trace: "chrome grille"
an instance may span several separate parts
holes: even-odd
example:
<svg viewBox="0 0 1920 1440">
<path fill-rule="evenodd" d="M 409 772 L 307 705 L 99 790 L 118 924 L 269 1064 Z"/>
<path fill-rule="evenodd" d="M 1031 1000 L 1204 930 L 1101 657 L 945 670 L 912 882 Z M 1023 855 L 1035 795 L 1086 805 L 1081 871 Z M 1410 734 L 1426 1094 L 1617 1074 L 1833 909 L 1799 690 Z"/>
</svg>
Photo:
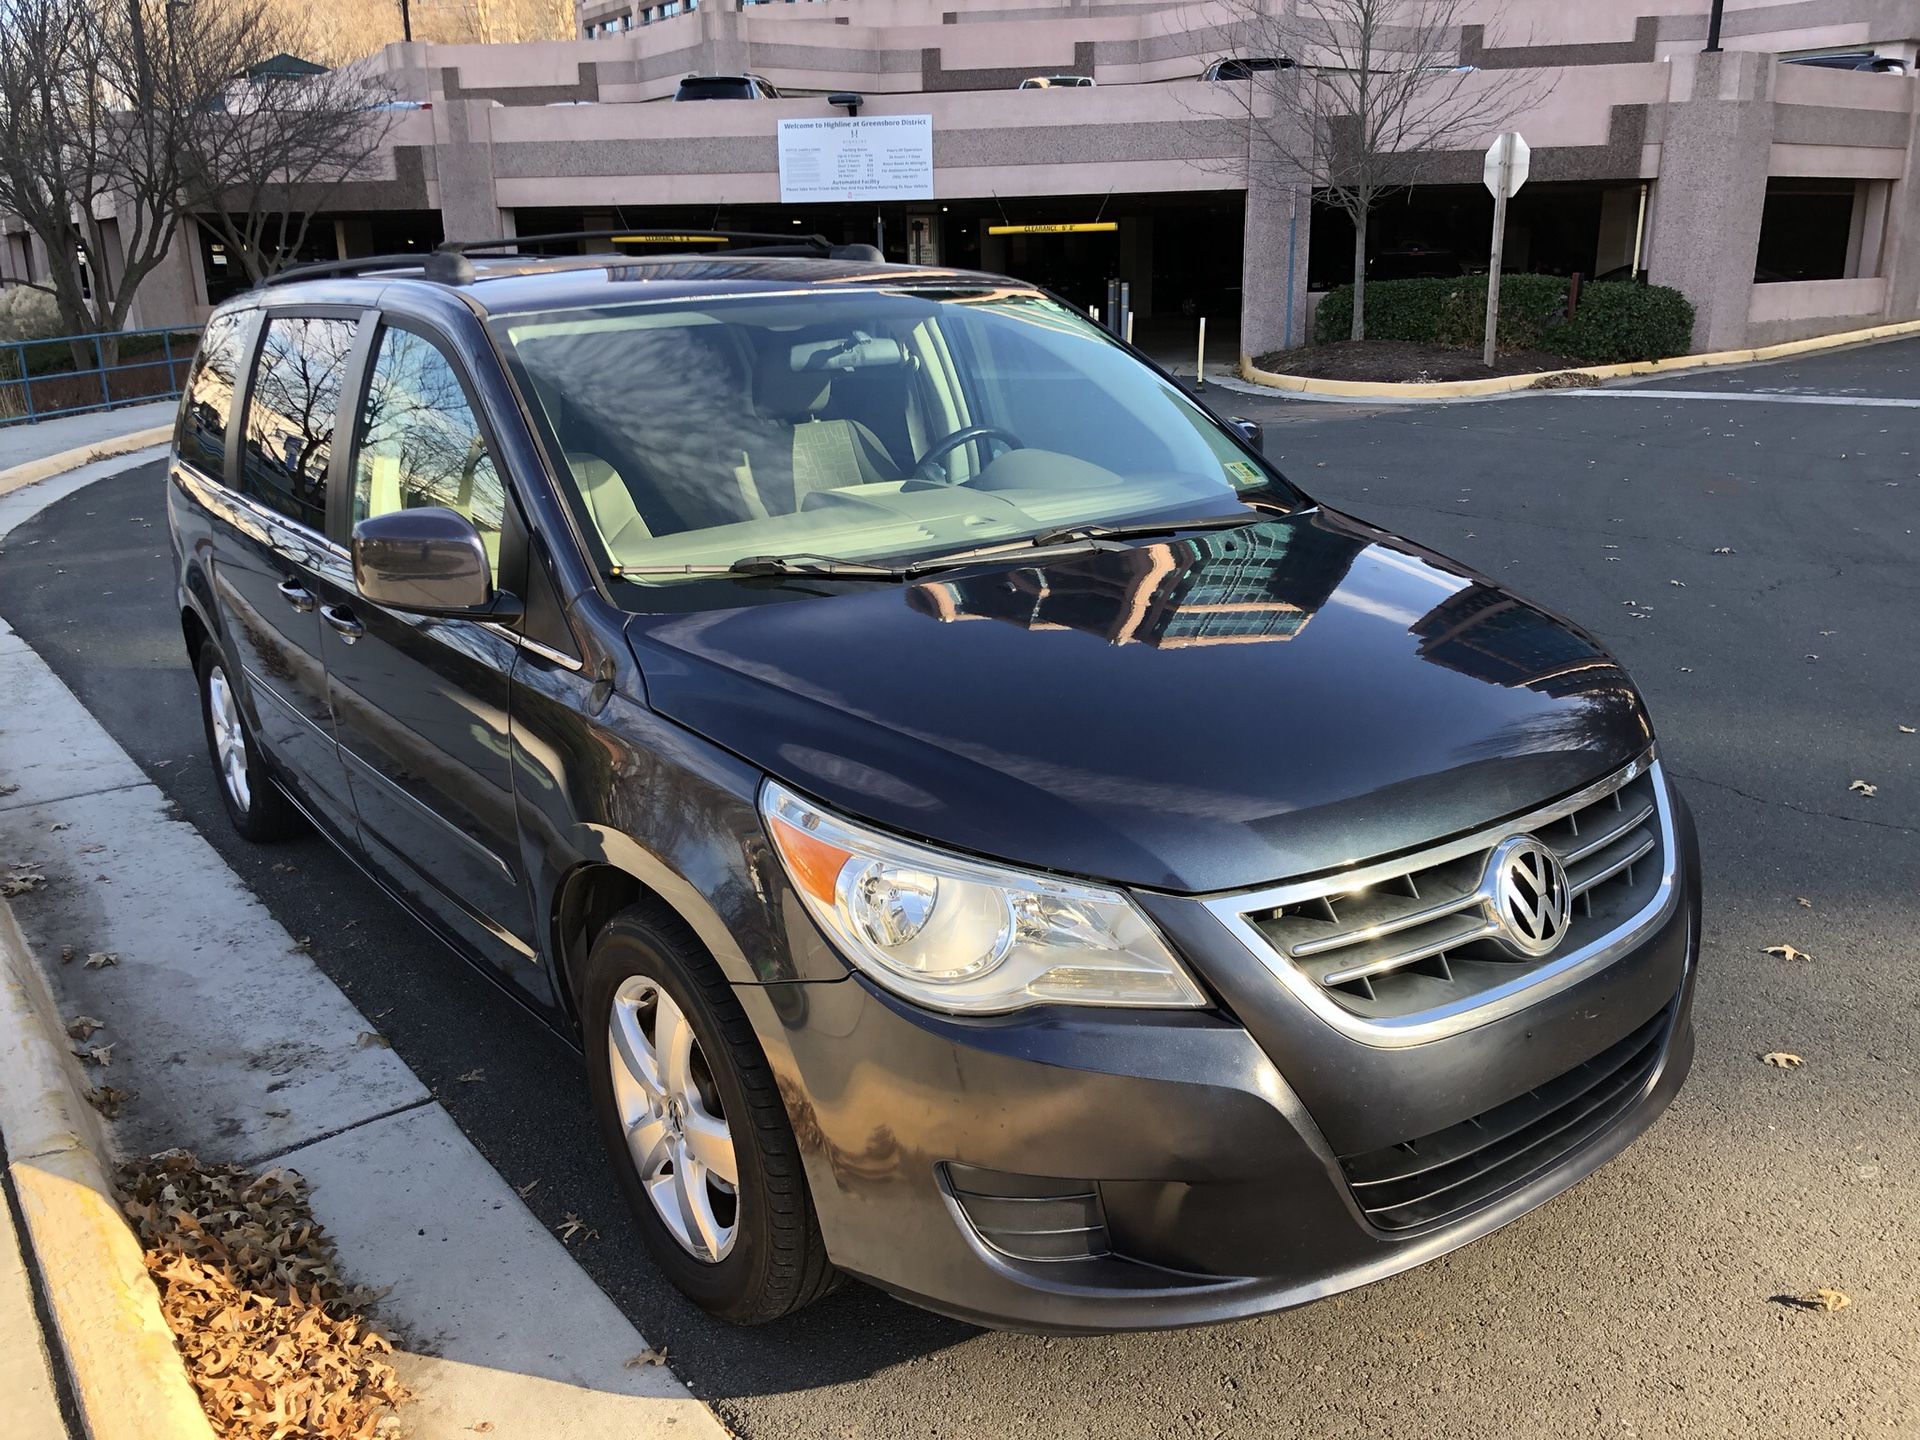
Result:
<svg viewBox="0 0 1920 1440">
<path fill-rule="evenodd" d="M 1395 862 L 1358 867 L 1340 875 L 1211 903 L 1269 965 L 1333 1017 L 1398 1026 L 1432 1016 L 1456 1014 L 1545 971 L 1560 972 L 1601 946 L 1651 922 L 1671 888 L 1671 824 L 1659 769 L 1650 755 L 1598 784 L 1528 816 Z M 1491 856 L 1502 841 L 1528 834 L 1559 856 L 1572 896 L 1572 922 L 1551 954 L 1531 957 L 1505 941 L 1495 908 Z"/>
</svg>

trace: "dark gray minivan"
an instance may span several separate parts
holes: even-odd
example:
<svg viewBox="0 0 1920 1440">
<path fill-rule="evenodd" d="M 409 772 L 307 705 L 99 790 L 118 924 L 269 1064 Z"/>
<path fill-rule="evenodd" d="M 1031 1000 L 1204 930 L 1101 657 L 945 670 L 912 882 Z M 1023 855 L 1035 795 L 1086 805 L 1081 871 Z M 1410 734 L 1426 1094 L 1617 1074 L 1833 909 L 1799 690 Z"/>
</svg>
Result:
<svg viewBox="0 0 1920 1440">
<path fill-rule="evenodd" d="M 712 1313 L 746 1323 L 788 1314 L 851 1274 L 919 1304 L 993 1326 L 1096 1331 L 1215 1322 L 1306 1302 L 1431 1260 L 1551 1198 L 1618 1152 L 1662 1111 L 1687 1074 L 1700 909 L 1696 840 L 1635 687 L 1593 636 L 1449 560 L 1312 501 L 1263 457 L 1254 427 L 1217 417 L 1167 375 L 1046 292 L 1004 277 L 885 264 L 864 247 L 746 236 L 724 254 L 522 256 L 507 242 L 295 271 L 215 312 L 182 404 L 168 492 L 181 618 L 232 823 L 258 841 L 311 822 L 444 942 L 578 1043 L 613 1165 L 660 1269 Z"/>
</svg>

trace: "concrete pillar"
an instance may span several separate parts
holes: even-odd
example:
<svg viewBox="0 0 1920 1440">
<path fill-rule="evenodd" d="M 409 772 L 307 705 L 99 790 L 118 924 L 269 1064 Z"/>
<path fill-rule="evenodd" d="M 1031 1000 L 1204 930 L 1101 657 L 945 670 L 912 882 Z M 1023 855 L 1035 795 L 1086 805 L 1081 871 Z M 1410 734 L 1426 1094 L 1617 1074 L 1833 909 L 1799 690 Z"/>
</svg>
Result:
<svg viewBox="0 0 1920 1440">
<path fill-rule="evenodd" d="M 749 46 L 738 9 L 721 9 L 711 0 L 704 0 L 696 14 L 700 25 L 702 57 L 698 67 L 703 73 L 732 74 L 748 73 L 752 68 Z"/>
<path fill-rule="evenodd" d="M 1243 236 L 1243 292 L 1238 345 L 1242 364 L 1267 352 L 1298 347 L 1310 341 L 1307 319 L 1307 267 L 1311 227 L 1311 186 L 1293 157 L 1310 153 L 1307 136 L 1283 134 L 1283 122 L 1271 113 L 1272 99 L 1255 89 L 1255 107 L 1261 112 L 1250 123 Z M 1298 70 L 1285 73 L 1297 83 L 1309 83 Z"/>
<path fill-rule="evenodd" d="M 1654 219 L 1648 263 L 1650 283 L 1679 289 L 1695 305 L 1694 351 L 1713 351 L 1745 346 L 1773 131 L 1773 56 L 1764 53 L 1730 51 L 1674 57 L 1662 137 L 1660 171 L 1653 198 Z"/>
<path fill-rule="evenodd" d="M 1895 321 L 1920 318 L 1920 111 L 1916 112 L 1909 132 L 1906 162 L 1902 177 L 1890 183 L 1885 207 L 1881 242 L 1882 272 L 1888 279 L 1886 319 Z"/>
<path fill-rule="evenodd" d="M 202 247 L 196 225 L 190 220 L 178 222 L 164 259 L 140 282 L 129 317 L 129 328 L 155 328 L 174 325 L 190 325 L 202 322 L 210 311 L 201 263 Z"/>
<path fill-rule="evenodd" d="M 1272 351 L 1299 347 L 1310 340 L 1307 323 L 1307 265 L 1310 234 L 1311 189 L 1304 182 L 1282 183 L 1256 169 L 1247 188 L 1243 240 L 1243 289 L 1239 349 L 1243 362 Z"/>
<path fill-rule="evenodd" d="M 433 112 L 435 177 L 433 187 L 441 213 L 444 236 L 446 240 L 478 240 L 495 238 L 507 233 L 508 221 L 499 207 L 493 171 L 490 106 L 480 101 L 436 101 Z"/>
</svg>

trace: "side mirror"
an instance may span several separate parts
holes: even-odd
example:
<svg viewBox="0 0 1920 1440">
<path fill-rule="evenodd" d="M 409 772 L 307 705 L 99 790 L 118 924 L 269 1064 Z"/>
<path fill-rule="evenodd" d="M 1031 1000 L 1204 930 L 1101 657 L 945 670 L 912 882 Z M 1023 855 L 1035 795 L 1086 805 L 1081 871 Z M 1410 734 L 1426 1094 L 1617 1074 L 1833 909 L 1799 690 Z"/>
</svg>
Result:
<svg viewBox="0 0 1920 1440">
<path fill-rule="evenodd" d="M 1235 417 L 1230 422 L 1252 448 L 1264 454 L 1264 432 L 1261 423 L 1247 419 Z"/>
<path fill-rule="evenodd" d="M 464 516 L 443 507 L 417 507 L 370 517 L 354 525 L 351 549 L 355 583 L 360 594 L 369 601 L 398 610 L 437 616 L 460 616 L 506 622 L 518 617 L 520 605 L 513 596 L 493 590 L 489 557 L 478 530 Z"/>
</svg>

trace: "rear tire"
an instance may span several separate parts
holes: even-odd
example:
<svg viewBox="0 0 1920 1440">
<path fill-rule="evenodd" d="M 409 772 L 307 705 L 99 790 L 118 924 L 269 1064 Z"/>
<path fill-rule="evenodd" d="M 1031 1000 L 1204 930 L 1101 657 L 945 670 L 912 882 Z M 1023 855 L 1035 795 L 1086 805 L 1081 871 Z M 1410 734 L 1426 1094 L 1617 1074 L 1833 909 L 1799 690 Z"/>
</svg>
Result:
<svg viewBox="0 0 1920 1440">
<path fill-rule="evenodd" d="M 716 1317 L 742 1326 L 770 1322 L 810 1304 L 834 1288 L 840 1278 L 826 1256 L 799 1152 L 770 1068 L 730 986 L 690 929 L 665 906 L 653 901 L 631 907 L 606 924 L 591 948 L 583 989 L 583 1023 L 593 1104 L 616 1176 L 654 1261 L 679 1290 Z"/>
<path fill-rule="evenodd" d="M 269 776 L 244 715 L 225 660 L 213 639 L 204 640 L 195 661 L 204 725 L 218 789 L 234 829 L 246 840 L 258 843 L 274 842 L 297 831 L 300 814 Z"/>
</svg>

